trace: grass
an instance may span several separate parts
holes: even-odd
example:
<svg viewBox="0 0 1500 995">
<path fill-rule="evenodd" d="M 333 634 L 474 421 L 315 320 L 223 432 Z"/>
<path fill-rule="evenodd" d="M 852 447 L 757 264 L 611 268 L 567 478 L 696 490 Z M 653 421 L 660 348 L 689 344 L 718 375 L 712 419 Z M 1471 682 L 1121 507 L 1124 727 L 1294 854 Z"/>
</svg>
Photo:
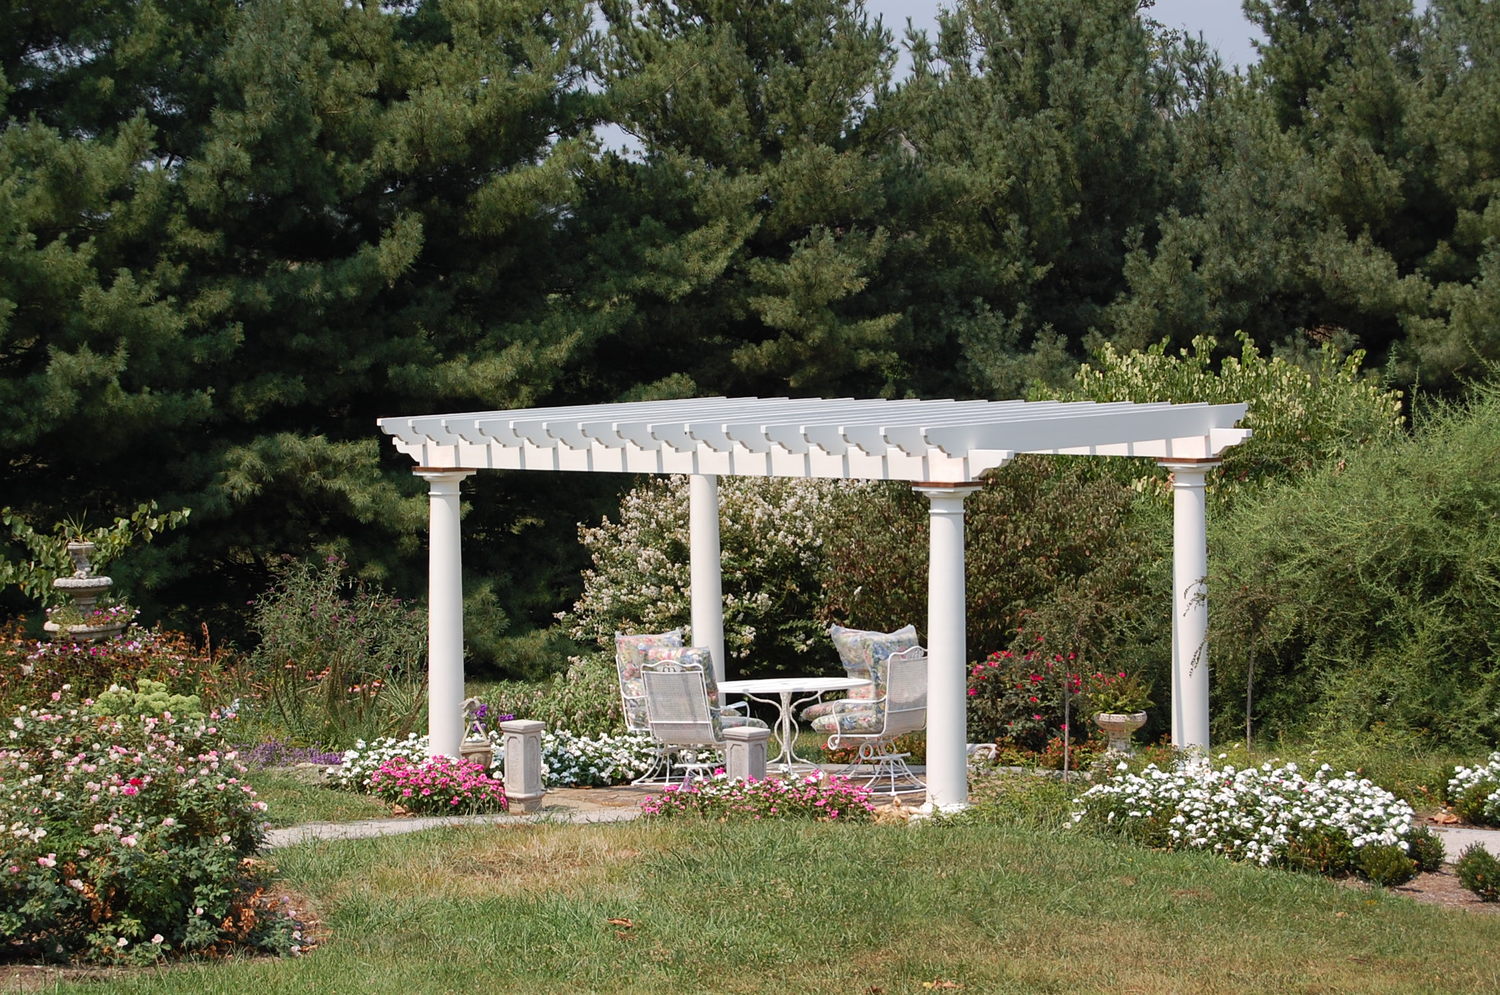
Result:
<svg viewBox="0 0 1500 995">
<path fill-rule="evenodd" d="M 246 778 L 257 793 L 258 798 L 267 803 L 266 820 L 278 828 L 312 822 L 339 822 L 391 817 L 390 807 L 370 796 L 317 784 L 311 784 L 288 771 L 262 768 L 251 770 Z"/>
<path fill-rule="evenodd" d="M 1238 865 L 1200 853 L 1157 853 L 1061 828 L 1056 821 L 1067 790 L 1050 778 L 996 778 L 971 816 L 921 825 L 708 824 L 692 822 L 462 827 L 363 841 L 311 843 L 274 852 L 285 885 L 311 898 L 331 934 L 324 947 L 301 959 L 191 964 L 58 985 L 56 992 L 183 993 L 381 993 L 495 991 L 663 993 L 794 991 L 922 993 L 947 981 L 971 992 L 1492 992 L 1500 989 L 1500 918 L 1457 913 L 1417 904 L 1395 893 L 1347 887 L 1316 877 Z"/>
</svg>

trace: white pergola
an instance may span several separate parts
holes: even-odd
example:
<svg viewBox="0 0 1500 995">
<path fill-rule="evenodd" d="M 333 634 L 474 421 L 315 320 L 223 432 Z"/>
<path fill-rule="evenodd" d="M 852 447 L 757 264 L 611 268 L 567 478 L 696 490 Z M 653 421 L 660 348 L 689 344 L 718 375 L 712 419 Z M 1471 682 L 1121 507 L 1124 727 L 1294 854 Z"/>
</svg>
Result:
<svg viewBox="0 0 1500 995">
<path fill-rule="evenodd" d="M 695 399 L 384 418 L 378 422 L 430 488 L 429 613 L 429 730 L 433 752 L 456 757 L 462 737 L 463 659 L 461 548 L 459 483 L 478 469 L 690 474 L 692 642 L 711 649 L 718 678 L 725 678 L 717 480 L 721 475 L 907 480 L 930 501 L 929 587 L 926 644 L 929 656 L 927 810 L 954 810 L 967 806 L 964 503 L 984 471 L 1003 466 L 1020 453 L 1142 457 L 1174 471 L 1174 554 L 1171 706 L 1173 744 L 1191 749 L 1208 747 L 1209 725 L 1204 478 L 1223 450 L 1246 439 L 1250 431 L 1234 427 L 1245 413 L 1245 404 L 1194 404 L 712 397 Z"/>
</svg>

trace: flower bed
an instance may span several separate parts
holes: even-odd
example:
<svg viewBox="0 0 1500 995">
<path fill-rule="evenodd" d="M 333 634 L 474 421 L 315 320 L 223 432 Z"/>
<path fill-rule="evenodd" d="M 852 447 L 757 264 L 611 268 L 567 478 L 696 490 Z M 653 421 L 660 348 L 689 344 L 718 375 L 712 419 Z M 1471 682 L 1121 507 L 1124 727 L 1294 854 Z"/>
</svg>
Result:
<svg viewBox="0 0 1500 995">
<path fill-rule="evenodd" d="M 385 761 L 369 778 L 369 790 L 371 794 L 415 812 L 430 814 L 468 814 L 506 810 L 507 801 L 502 780 L 487 774 L 483 765 L 475 761 L 455 760 L 442 756 L 418 759 L 396 757 Z"/>
<path fill-rule="evenodd" d="M 1448 797 L 1459 816 L 1472 823 L 1488 825 L 1500 825 L 1500 751 L 1490 755 L 1487 763 L 1470 767 L 1457 767 L 1447 787 Z"/>
<path fill-rule="evenodd" d="M 868 822 L 873 817 L 874 807 L 869 800 L 870 792 L 843 777 L 819 772 L 797 779 L 730 780 L 724 770 L 718 769 L 711 778 L 696 779 L 683 786 L 669 786 L 661 794 L 649 796 L 640 803 L 643 814 L 653 817 L 696 817 L 721 820 L 807 819 L 829 822 Z"/>
<path fill-rule="evenodd" d="M 591 737 L 576 735 L 566 730 L 545 731 L 542 736 L 543 783 L 549 787 L 601 787 L 628 782 L 650 771 L 656 756 L 655 742 L 648 736 L 629 734 L 607 734 Z M 428 739 L 414 734 L 404 739 L 385 738 L 368 742 L 360 740 L 353 749 L 344 752 L 341 764 L 328 768 L 330 783 L 356 791 L 370 791 L 372 777 L 381 766 L 398 758 L 413 760 L 428 756 Z M 497 730 L 488 730 L 488 737 L 494 752 L 489 772 L 498 775 L 503 765 L 503 738 Z"/>
<path fill-rule="evenodd" d="M 17 710 L 0 745 L 0 829 L 5 841 L 0 865 L 0 935 L 9 938 L 8 955 L 51 960 L 152 961 L 174 952 L 213 953 L 239 945 L 291 953 L 300 941 L 297 924 L 273 906 L 262 890 L 263 866 L 246 860 L 263 841 L 263 804 L 239 777 L 245 772 L 210 720 L 155 716 L 96 714 L 66 691 L 54 693 L 50 706 Z"/>
<path fill-rule="evenodd" d="M 1388 862 L 1391 855 L 1381 848 L 1395 848 L 1406 858 L 1413 841 L 1411 806 L 1368 781 L 1349 774 L 1335 776 L 1326 764 L 1309 779 L 1293 764 L 1237 769 L 1231 766 L 1216 768 L 1205 758 L 1166 771 L 1152 764 L 1140 773 L 1129 773 L 1122 764 L 1115 777 L 1088 790 L 1075 801 L 1074 821 L 1106 829 L 1150 846 L 1171 849 L 1203 849 L 1266 866 L 1288 866 L 1338 874 Z"/>
</svg>

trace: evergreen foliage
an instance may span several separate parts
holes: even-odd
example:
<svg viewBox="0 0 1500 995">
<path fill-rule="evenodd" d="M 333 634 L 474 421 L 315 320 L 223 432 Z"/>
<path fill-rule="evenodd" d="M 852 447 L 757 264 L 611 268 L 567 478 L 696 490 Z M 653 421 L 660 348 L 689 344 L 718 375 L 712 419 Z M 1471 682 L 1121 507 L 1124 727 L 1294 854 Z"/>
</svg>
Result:
<svg viewBox="0 0 1500 995">
<path fill-rule="evenodd" d="M 1135 0 L 954 0 L 933 37 L 910 36 L 911 75 L 896 79 L 896 41 L 860 0 L 603 0 L 597 27 L 584 0 L 434 0 L 389 4 L 324 0 L 151 0 L 129 4 L 43 2 L 0 8 L 0 460 L 0 504 L 31 523 L 76 510 L 109 522 L 148 502 L 193 509 L 192 523 L 131 556 L 133 592 L 147 612 L 237 635 L 279 555 L 335 554 L 406 597 L 421 592 L 423 489 L 373 429 L 378 415 L 729 393 L 1006 397 L 1040 390 L 1137 399 L 1250 400 L 1255 439 L 1230 457 L 1220 480 L 1258 481 L 1251 517 L 1296 503 L 1362 461 L 1367 443 L 1394 445 L 1396 396 L 1361 379 L 1368 363 L 1402 386 L 1459 396 L 1500 358 L 1500 210 L 1493 197 L 1500 143 L 1500 9 L 1482 0 L 1432 0 L 1419 15 L 1407 0 L 1249 0 L 1246 11 L 1266 32 L 1258 67 L 1234 76 L 1208 50 L 1149 21 Z M 536 625 L 577 596 L 585 556 L 573 528 L 611 511 L 628 480 L 483 473 L 466 484 L 471 647 L 484 659 L 512 617 Z M 1098 508 L 1145 566 L 1131 575 L 1012 555 L 982 571 L 998 580 L 975 644 L 994 649 L 1016 612 L 1054 606 L 1067 637 L 1142 647 L 1163 622 L 1147 612 L 1137 634 L 1066 621 L 1109 615 L 1164 557 L 1162 507 L 1144 499 L 1122 513 L 1112 491 Z M 1269 544 L 1230 563 L 1228 616 L 1263 617 L 1247 638 L 1284 696 L 1276 722 L 1319 687 L 1331 637 L 1269 636 L 1288 590 L 1275 563 L 1297 556 Z M 1057 496 L 1060 521 L 1104 483 L 1099 470 L 1062 469 L 1032 490 Z M 1436 637 L 1402 657 L 1458 661 L 1485 691 L 1477 642 Z M 1406 617 L 1482 589 L 1407 575 Z M 872 521 L 903 521 L 902 498 L 870 493 Z M 910 596 L 893 594 L 870 618 L 919 618 Z M 863 618 L 835 577 L 831 606 Z M 1085 353 L 1101 376 L 1066 385 Z M 629 136 L 625 147 L 605 148 L 603 124 Z M 917 567 L 922 544 L 891 561 Z"/>
</svg>

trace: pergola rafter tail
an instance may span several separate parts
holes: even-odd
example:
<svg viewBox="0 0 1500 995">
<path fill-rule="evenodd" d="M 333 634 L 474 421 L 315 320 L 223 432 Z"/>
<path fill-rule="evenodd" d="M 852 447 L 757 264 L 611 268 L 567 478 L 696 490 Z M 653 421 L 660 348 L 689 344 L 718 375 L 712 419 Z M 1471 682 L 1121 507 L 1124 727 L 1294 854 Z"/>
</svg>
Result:
<svg viewBox="0 0 1500 995">
<path fill-rule="evenodd" d="M 1208 681 L 1204 476 L 1225 449 L 1247 439 L 1250 431 L 1236 427 L 1246 410 L 1245 404 L 1202 404 L 709 397 L 689 399 L 382 418 L 378 424 L 430 483 L 429 727 L 433 751 L 455 756 L 461 737 L 462 662 L 460 480 L 481 469 L 690 474 L 692 617 L 695 644 L 710 646 L 720 680 L 724 667 L 716 480 L 721 475 L 910 481 L 930 502 L 928 647 L 929 671 L 928 809 L 954 809 L 967 805 L 965 689 L 963 503 L 983 472 L 1003 465 L 1020 453 L 1140 457 L 1156 460 L 1174 471 L 1174 610 L 1171 702 L 1175 745 L 1208 747 Z"/>
</svg>

